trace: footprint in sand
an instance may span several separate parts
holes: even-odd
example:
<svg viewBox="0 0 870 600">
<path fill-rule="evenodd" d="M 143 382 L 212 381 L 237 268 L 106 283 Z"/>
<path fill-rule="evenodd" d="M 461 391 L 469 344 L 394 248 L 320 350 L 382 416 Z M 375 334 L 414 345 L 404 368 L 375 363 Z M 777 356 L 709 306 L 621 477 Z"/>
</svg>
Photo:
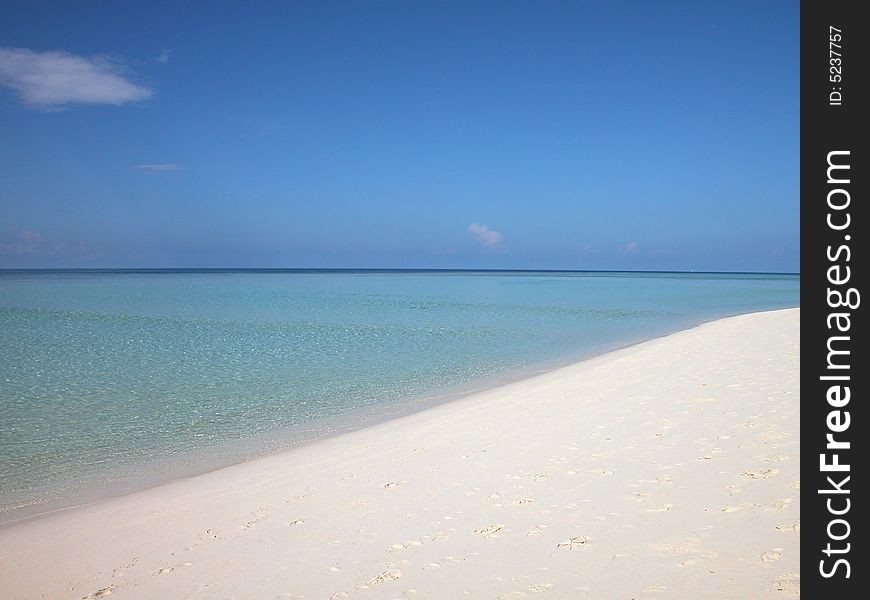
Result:
<svg viewBox="0 0 870 600">
<path fill-rule="evenodd" d="M 794 574 L 786 573 L 779 577 L 776 582 L 776 590 L 800 597 L 800 577 Z"/>
<path fill-rule="evenodd" d="M 304 520 L 302 519 L 297 519 L 289 523 L 289 526 L 296 526 L 304 524 Z"/>
<path fill-rule="evenodd" d="M 168 574 L 174 571 L 178 567 L 185 567 L 193 565 L 191 562 L 186 562 L 181 564 L 162 568 L 157 571 L 154 575 L 159 575 Z"/>
<path fill-rule="evenodd" d="M 451 534 L 455 533 L 456 529 L 454 528 L 450 528 L 445 530 L 441 530 L 437 532 L 430 538 L 432 542 L 439 542 L 448 539 Z M 419 542 L 411 542 L 412 545 L 419 545 Z M 425 535 L 421 540 L 425 539 Z"/>
<path fill-rule="evenodd" d="M 759 559 L 763 562 L 774 562 L 778 560 L 782 557 L 782 553 L 777 550 L 763 552 L 759 555 Z"/>
<path fill-rule="evenodd" d="M 745 505 L 730 505 L 721 509 L 721 512 L 730 513 L 736 512 L 744 509 L 748 507 Z"/>
<path fill-rule="evenodd" d="M 371 587 L 399 579 L 402 575 L 399 570 L 388 570 L 372 578 L 365 583 L 357 585 L 357 589 L 368 589 Z"/>
<path fill-rule="evenodd" d="M 541 584 L 533 585 L 529 587 L 529 591 L 537 593 L 546 592 L 553 588 L 552 584 L 548 583 L 543 583 Z"/>
<path fill-rule="evenodd" d="M 487 537 L 491 537 L 504 528 L 504 524 L 496 524 L 476 529 L 472 532 Z"/>
<path fill-rule="evenodd" d="M 800 520 L 793 523 L 777 525 L 775 528 L 779 531 L 788 532 L 795 532 L 800 533 Z"/>
<path fill-rule="evenodd" d="M 399 484 L 399 482 L 389 482 L 383 485 L 384 488 L 388 488 L 397 487 Z"/>
<path fill-rule="evenodd" d="M 112 577 L 115 578 L 123 577 L 125 575 L 124 571 L 131 568 L 135 565 L 139 558 L 133 558 L 130 562 L 118 568 L 114 569 Z"/>
<path fill-rule="evenodd" d="M 587 536 L 578 536 L 557 544 L 557 549 L 564 549 L 572 551 L 579 551 L 587 549 L 587 544 L 592 540 Z"/>
<path fill-rule="evenodd" d="M 102 598 L 106 597 L 112 594 L 112 591 L 115 586 L 114 585 L 98 590 L 92 593 L 87 596 L 83 597 L 83 600 L 90 600 Z"/>
<path fill-rule="evenodd" d="M 784 510 L 790 507 L 793 501 L 793 498 L 786 498 L 773 503 L 771 506 L 773 510 Z"/>
<path fill-rule="evenodd" d="M 242 523 L 241 528 L 246 530 L 255 527 L 257 523 L 258 523 L 267 517 L 269 511 L 269 507 L 261 507 L 256 511 L 251 514 L 251 519 L 243 524 Z"/>
<path fill-rule="evenodd" d="M 755 470 L 747 470 L 740 474 L 743 476 L 752 479 L 767 479 L 774 476 L 779 473 L 779 469 L 757 469 Z"/>
<path fill-rule="evenodd" d="M 699 563 L 702 559 L 699 557 L 695 557 L 697 558 L 690 559 L 679 563 L 679 566 L 685 568 L 685 567 L 689 567 Z"/>
<path fill-rule="evenodd" d="M 445 563 L 452 566 L 458 565 L 466 559 L 464 558 L 459 558 L 452 556 L 446 556 L 442 559 L 444 564 Z"/>
</svg>

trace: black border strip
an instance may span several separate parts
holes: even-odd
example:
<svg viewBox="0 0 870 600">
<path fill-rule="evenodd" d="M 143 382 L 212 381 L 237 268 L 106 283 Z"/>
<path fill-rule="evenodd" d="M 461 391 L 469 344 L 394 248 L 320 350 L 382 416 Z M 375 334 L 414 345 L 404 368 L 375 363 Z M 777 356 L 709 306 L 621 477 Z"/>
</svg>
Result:
<svg viewBox="0 0 870 600">
<path fill-rule="evenodd" d="M 859 459 L 868 430 L 866 405 L 868 368 L 860 363 L 861 347 L 867 347 L 867 333 L 860 296 L 864 271 L 868 270 L 864 238 L 868 231 L 866 188 L 867 136 L 863 126 L 868 109 L 865 83 L 868 73 L 866 41 L 870 24 L 858 17 L 859 3 L 828 1 L 804 2 L 801 7 L 801 172 L 802 300 L 801 347 L 802 419 L 801 586 L 805 597 L 847 599 L 867 596 L 862 582 L 868 569 L 858 556 L 863 553 L 861 538 L 865 529 L 866 496 L 858 492 L 857 487 L 867 488 L 866 467 Z"/>
</svg>

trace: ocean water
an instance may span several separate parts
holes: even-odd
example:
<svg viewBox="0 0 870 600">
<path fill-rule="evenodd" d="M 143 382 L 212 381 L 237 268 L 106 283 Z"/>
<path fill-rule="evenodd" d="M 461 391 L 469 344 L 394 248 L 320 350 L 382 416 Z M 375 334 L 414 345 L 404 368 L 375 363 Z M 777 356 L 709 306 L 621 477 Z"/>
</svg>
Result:
<svg viewBox="0 0 870 600">
<path fill-rule="evenodd" d="M 53 272 L 0 271 L 0 522 L 217 467 L 442 398 L 727 315 L 799 305 L 799 276 L 761 275 L 535 272 L 153 271 Z"/>
</svg>

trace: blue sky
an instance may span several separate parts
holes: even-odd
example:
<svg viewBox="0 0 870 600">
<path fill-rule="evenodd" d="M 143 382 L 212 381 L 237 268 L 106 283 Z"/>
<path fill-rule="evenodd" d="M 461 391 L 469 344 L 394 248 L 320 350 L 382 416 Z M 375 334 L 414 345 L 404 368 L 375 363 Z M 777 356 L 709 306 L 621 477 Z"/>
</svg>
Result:
<svg viewBox="0 0 870 600">
<path fill-rule="evenodd" d="M 0 267 L 367 267 L 526 268 L 799 271 L 799 6 L 797 2 L 188 2 L 6 2 L 0 13 Z"/>
</svg>

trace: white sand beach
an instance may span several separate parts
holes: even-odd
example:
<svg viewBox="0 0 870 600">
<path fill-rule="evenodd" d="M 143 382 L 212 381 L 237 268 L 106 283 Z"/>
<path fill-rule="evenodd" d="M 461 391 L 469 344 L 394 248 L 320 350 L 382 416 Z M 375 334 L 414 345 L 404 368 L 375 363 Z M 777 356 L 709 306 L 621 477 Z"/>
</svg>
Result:
<svg viewBox="0 0 870 600">
<path fill-rule="evenodd" d="M 499 598 L 606 599 L 795 598 L 800 593 L 799 370 L 799 308 L 731 317 L 617 351 L 412 414 L 281 453 L 121 497 L 0 528 L 0 597 L 7 599 L 117 598 L 122 599 L 410 599 Z"/>
</svg>

